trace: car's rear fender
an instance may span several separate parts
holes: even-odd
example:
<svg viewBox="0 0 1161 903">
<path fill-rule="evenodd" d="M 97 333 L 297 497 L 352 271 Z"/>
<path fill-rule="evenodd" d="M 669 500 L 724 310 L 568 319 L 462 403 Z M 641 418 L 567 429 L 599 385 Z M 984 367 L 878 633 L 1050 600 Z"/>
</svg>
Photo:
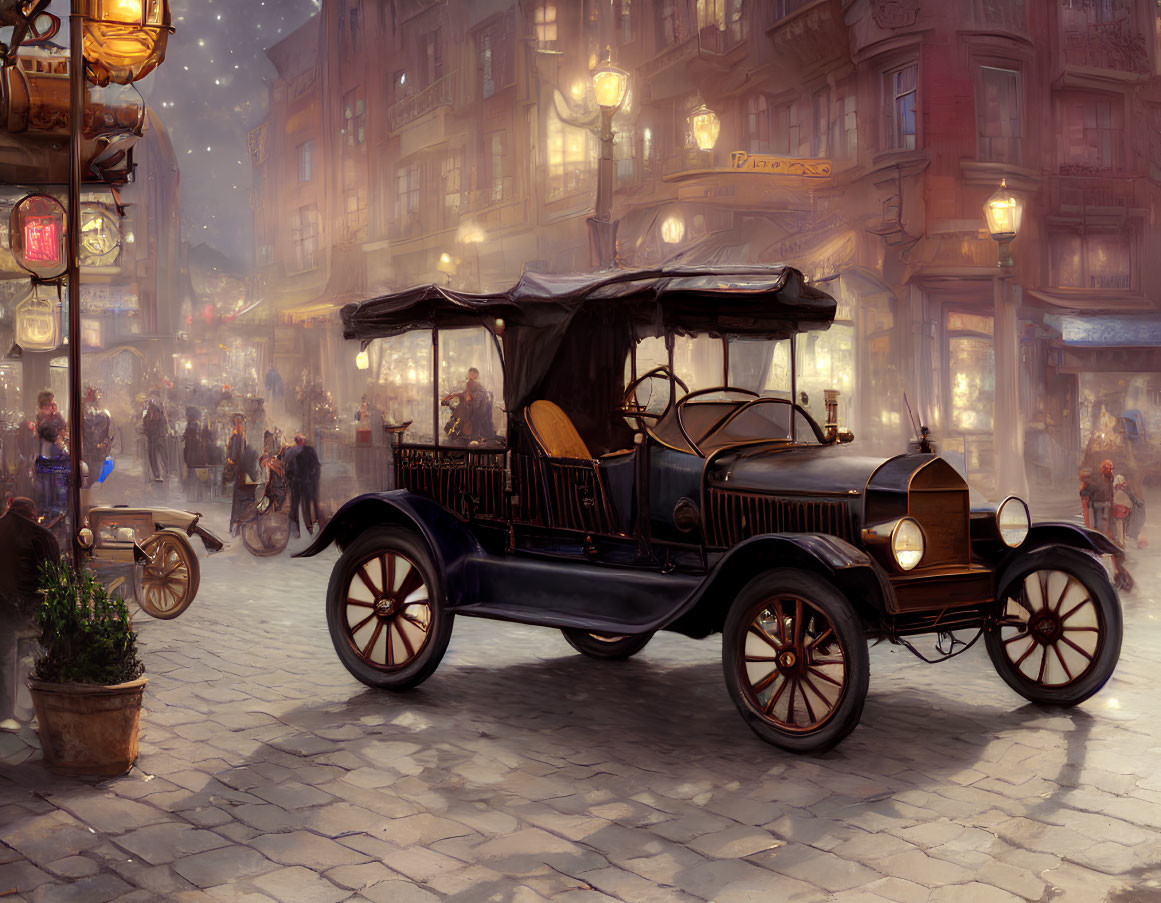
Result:
<svg viewBox="0 0 1161 903">
<path fill-rule="evenodd" d="M 459 597 L 458 576 L 467 557 L 480 551 L 479 544 L 463 522 L 434 501 L 405 490 L 395 490 L 389 492 L 365 494 L 349 500 L 335 514 L 311 544 L 292 557 L 308 557 L 318 554 L 334 542 L 342 551 L 367 530 L 385 526 L 396 526 L 411 530 L 420 536 L 432 557 L 448 598 Z"/>
<path fill-rule="evenodd" d="M 892 591 L 885 573 L 861 550 L 839 538 L 824 534 L 769 534 L 752 537 L 732 548 L 718 563 L 677 620 L 668 628 L 692 636 L 703 636 L 720 631 L 731 603 L 745 585 L 758 574 L 777 568 L 794 568 L 819 575 L 830 582 L 848 599 L 856 613 L 866 623 L 878 623 L 887 608 L 887 601 Z"/>
</svg>

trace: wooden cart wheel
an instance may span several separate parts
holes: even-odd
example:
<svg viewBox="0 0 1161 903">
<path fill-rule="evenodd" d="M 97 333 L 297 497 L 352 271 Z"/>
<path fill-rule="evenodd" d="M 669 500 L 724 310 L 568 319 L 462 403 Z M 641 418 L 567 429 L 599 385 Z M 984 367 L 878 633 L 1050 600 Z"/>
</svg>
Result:
<svg viewBox="0 0 1161 903">
<path fill-rule="evenodd" d="M 436 571 L 421 540 L 411 533 L 395 527 L 365 532 L 349 545 L 333 570 L 327 597 L 327 619 L 332 641 L 342 663 L 352 675 L 369 686 L 397 690 L 415 687 L 433 673 L 443 656 L 450 637 L 453 619 L 440 594 Z"/>
<path fill-rule="evenodd" d="M 1030 701 L 1041 704 L 1072 706 L 1092 696 L 1108 681 L 1118 661 L 1123 629 L 1120 605 L 1104 569 L 1090 555 L 1068 548 L 1043 548 L 1030 553 L 1012 565 L 1001 580 L 997 616 L 985 636 L 988 653 L 999 675 L 1010 687 Z"/>
<path fill-rule="evenodd" d="M 200 583 L 200 566 L 195 553 L 187 538 L 177 530 L 165 529 L 152 535 L 141 545 L 150 559 L 135 571 L 137 602 L 147 614 L 159 619 L 174 619 L 186 610 L 195 597 Z"/>
<path fill-rule="evenodd" d="M 256 514 L 242 525 L 241 534 L 244 545 L 253 554 L 260 557 L 267 557 L 280 554 L 287 546 L 289 539 L 289 517 L 285 511 L 275 511 L 268 508 L 265 514 Z"/>
<path fill-rule="evenodd" d="M 851 732 L 859 720 L 869 685 L 869 658 L 862 626 L 847 600 L 830 584 L 815 575 L 791 570 L 777 570 L 757 577 L 744 588 L 729 611 L 723 631 L 723 667 L 728 688 L 742 716 L 759 738 L 797 754 L 827 751 Z"/>
</svg>

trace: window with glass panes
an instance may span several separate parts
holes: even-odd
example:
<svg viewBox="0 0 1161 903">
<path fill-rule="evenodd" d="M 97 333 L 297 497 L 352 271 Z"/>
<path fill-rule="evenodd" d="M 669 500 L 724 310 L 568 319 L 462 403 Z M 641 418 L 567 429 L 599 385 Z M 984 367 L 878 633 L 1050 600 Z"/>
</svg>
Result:
<svg viewBox="0 0 1161 903">
<path fill-rule="evenodd" d="M 537 48 L 543 50 L 551 50 L 556 49 L 558 37 L 557 6 L 556 0 L 535 0 L 532 4 L 532 32 L 535 39 Z"/>
<path fill-rule="evenodd" d="M 308 141 L 298 146 L 298 182 L 304 182 L 312 181 L 312 173 L 313 141 Z"/>
<path fill-rule="evenodd" d="M 318 209 L 316 204 L 299 207 L 292 221 L 292 239 L 294 244 L 296 265 L 298 270 L 309 270 L 318 267 Z"/>
<path fill-rule="evenodd" d="M 1059 142 L 1062 170 L 1081 173 L 1123 169 L 1124 159 L 1124 136 L 1123 100 L 1116 95 L 1069 93 L 1060 96 L 1058 103 L 1060 127 Z"/>
<path fill-rule="evenodd" d="M 811 157 L 825 157 L 829 151 L 830 103 L 830 88 L 824 88 L 814 93 L 812 100 L 812 111 L 813 125 L 811 137 Z"/>
<path fill-rule="evenodd" d="M 991 432 L 993 425 L 993 409 L 995 397 L 993 326 L 993 317 L 951 310 L 947 312 L 949 398 L 950 402 L 952 427 L 957 432 L 966 433 Z"/>
<path fill-rule="evenodd" d="M 595 148 L 590 146 L 596 140 L 588 129 L 570 126 L 561 121 L 554 111 L 549 110 L 546 120 L 547 181 L 547 196 L 550 201 L 583 191 L 590 190 L 593 173 L 592 162 L 595 158 Z"/>
<path fill-rule="evenodd" d="M 366 132 L 366 105 L 361 88 L 355 88 L 345 94 L 343 100 L 345 144 L 349 147 L 361 145 L 365 142 Z"/>
<path fill-rule="evenodd" d="M 449 225 L 453 223 L 460 210 L 461 202 L 462 156 L 459 151 L 452 151 L 441 161 L 441 178 L 444 201 L 444 222 Z"/>
<path fill-rule="evenodd" d="M 768 153 L 772 151 L 771 136 L 771 123 L 770 110 L 767 99 L 763 94 L 749 96 L 745 101 L 744 124 L 744 139 L 746 150 L 750 153 Z"/>
<path fill-rule="evenodd" d="M 977 107 L 978 159 L 982 161 L 1019 164 L 1022 132 L 1021 121 L 1021 86 L 1020 73 L 1010 69 L 987 66 L 980 66 L 979 73 Z"/>
<path fill-rule="evenodd" d="M 418 213 L 420 205 L 421 193 L 421 175 L 419 163 L 413 163 L 396 170 L 396 220 L 399 225 L 404 225 L 408 219 Z"/>
<path fill-rule="evenodd" d="M 1128 232 L 1069 232 L 1049 233 L 1051 283 L 1054 287 L 1126 291 L 1132 289 L 1131 242 Z"/>
<path fill-rule="evenodd" d="M 890 70 L 884 74 L 885 148 L 892 150 L 913 150 L 917 147 L 916 105 L 918 64 L 913 63 Z"/>
</svg>

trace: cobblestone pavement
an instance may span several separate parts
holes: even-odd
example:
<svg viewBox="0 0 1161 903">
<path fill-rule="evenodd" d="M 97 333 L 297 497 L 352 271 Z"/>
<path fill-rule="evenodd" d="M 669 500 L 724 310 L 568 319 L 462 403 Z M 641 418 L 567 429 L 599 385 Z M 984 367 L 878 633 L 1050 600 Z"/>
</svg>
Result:
<svg viewBox="0 0 1161 903">
<path fill-rule="evenodd" d="M 761 743 L 746 728 L 724 690 L 719 642 L 660 635 L 633 661 L 606 664 L 580 657 L 554 631 L 460 618 L 444 664 L 423 687 L 401 696 L 367 690 L 339 665 L 326 633 L 323 600 L 333 553 L 312 560 L 254 559 L 238 546 L 204 561 L 200 596 L 178 621 L 136 620 L 149 679 L 139 761 L 127 777 L 96 783 L 53 777 L 42 769 L 32 731 L 0 737 L 0 897 L 28 901 L 278 901 L 284 903 L 463 901 L 814 901 L 922 903 L 1028 901 L 1161 903 L 1161 732 L 1156 674 L 1161 656 L 1161 559 L 1136 555 L 1137 592 L 1125 597 L 1126 633 L 1120 668 L 1105 691 L 1076 710 L 1054 712 L 1025 704 L 1001 683 L 980 646 L 946 664 L 929 666 L 887 643 L 871 648 L 872 685 L 861 725 L 838 749 L 818 757 L 794 757 Z"/>
</svg>

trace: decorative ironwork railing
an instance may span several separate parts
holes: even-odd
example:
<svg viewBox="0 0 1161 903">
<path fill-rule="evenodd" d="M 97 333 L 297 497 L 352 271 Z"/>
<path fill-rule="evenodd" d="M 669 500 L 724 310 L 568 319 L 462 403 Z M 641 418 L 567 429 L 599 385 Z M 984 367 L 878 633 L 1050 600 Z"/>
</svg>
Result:
<svg viewBox="0 0 1161 903">
<path fill-rule="evenodd" d="M 454 106 L 458 72 L 454 71 L 445 75 L 423 90 L 413 95 L 398 101 L 388 108 L 387 114 L 389 131 L 396 131 L 404 125 L 442 106 Z"/>
<path fill-rule="evenodd" d="M 428 446 L 401 446 L 395 452 L 396 486 L 430 498 L 463 517 L 503 518 L 504 512 L 505 450 L 484 451 Z"/>
</svg>

